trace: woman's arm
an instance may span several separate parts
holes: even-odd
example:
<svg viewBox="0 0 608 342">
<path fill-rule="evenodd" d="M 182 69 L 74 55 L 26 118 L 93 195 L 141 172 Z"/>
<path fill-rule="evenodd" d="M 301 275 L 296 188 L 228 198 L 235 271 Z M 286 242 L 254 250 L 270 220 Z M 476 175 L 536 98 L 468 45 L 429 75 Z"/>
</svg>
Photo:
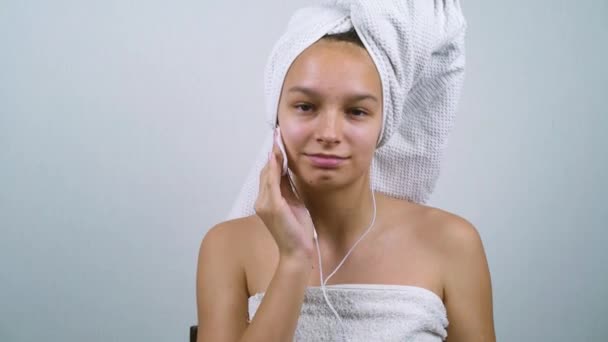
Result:
<svg viewBox="0 0 608 342">
<path fill-rule="evenodd" d="M 248 315 L 248 292 L 242 260 L 239 260 L 239 252 L 234 242 L 243 239 L 242 230 L 237 228 L 232 220 L 213 227 L 206 235 L 201 244 L 199 255 L 197 278 L 197 300 L 199 328 L 196 342 L 207 342 L 292 341 L 312 267 L 312 258 L 282 258 L 279 262 L 272 280 L 258 309 L 251 323 L 247 325 Z"/>
<path fill-rule="evenodd" d="M 443 243 L 445 261 L 445 299 L 449 323 L 447 342 L 496 342 L 493 318 L 492 289 L 489 269 L 481 239 L 475 227 L 463 218 L 453 216 L 446 226 Z"/>
</svg>

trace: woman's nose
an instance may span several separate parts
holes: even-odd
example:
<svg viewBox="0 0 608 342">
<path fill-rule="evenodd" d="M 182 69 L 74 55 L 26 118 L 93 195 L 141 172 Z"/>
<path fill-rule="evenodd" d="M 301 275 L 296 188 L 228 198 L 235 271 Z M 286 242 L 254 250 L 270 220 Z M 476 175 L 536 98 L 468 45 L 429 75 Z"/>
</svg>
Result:
<svg viewBox="0 0 608 342">
<path fill-rule="evenodd" d="M 341 138 L 341 125 L 340 118 L 337 112 L 329 112 L 321 115 L 318 130 L 318 136 L 317 141 L 327 143 L 332 143 L 334 144 L 340 142 Z"/>
</svg>

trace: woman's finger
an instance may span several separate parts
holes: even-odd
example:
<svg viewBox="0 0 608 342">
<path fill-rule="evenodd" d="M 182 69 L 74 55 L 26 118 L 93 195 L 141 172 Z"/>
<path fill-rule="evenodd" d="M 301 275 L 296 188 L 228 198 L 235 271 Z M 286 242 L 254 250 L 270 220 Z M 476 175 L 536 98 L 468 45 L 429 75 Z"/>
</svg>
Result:
<svg viewBox="0 0 608 342">
<path fill-rule="evenodd" d="M 302 205 L 303 203 L 297 196 L 294 192 L 291 185 L 289 173 L 285 174 L 287 175 L 281 177 L 281 192 L 283 196 L 289 204 L 294 205 Z"/>
</svg>

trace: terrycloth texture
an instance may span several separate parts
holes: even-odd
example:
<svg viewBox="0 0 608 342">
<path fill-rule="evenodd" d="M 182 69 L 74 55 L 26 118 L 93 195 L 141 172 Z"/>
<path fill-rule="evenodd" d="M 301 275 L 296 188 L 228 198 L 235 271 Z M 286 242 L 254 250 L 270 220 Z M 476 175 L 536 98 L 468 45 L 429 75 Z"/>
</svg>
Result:
<svg viewBox="0 0 608 342">
<path fill-rule="evenodd" d="M 258 193 L 260 172 L 267 160 L 267 154 L 272 146 L 272 133 L 277 121 L 277 111 L 282 85 L 288 69 L 297 56 L 313 43 L 329 33 L 345 32 L 354 27 L 363 41 L 379 72 L 383 91 L 383 125 L 372 167 L 372 188 L 393 197 L 424 203 L 431 194 L 439 174 L 440 160 L 453 124 L 464 76 L 465 55 L 464 46 L 466 23 L 461 10 L 460 0 L 335 0 L 324 1 L 322 5 L 302 9 L 296 12 L 288 23 L 287 32 L 279 39 L 270 56 L 265 72 L 266 119 L 270 131 L 237 199 L 230 212 L 228 219 L 254 214 L 254 203 Z"/>
<path fill-rule="evenodd" d="M 347 341 L 355 342 L 390 341 L 438 342 L 446 339 L 448 323 L 446 309 L 442 301 L 434 292 L 420 287 L 392 285 L 350 284 L 326 285 L 327 295 L 345 324 Z M 320 287 L 309 287 L 306 291 L 293 341 L 343 341 L 340 324 L 325 302 Z M 253 318 L 265 294 L 261 293 L 249 298 L 249 318 Z"/>
</svg>

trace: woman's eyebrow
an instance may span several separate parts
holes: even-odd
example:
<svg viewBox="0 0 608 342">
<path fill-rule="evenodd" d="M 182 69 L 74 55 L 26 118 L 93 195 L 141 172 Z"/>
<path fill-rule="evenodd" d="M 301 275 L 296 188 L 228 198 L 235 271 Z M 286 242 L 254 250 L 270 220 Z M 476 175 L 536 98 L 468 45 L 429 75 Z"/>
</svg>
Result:
<svg viewBox="0 0 608 342">
<path fill-rule="evenodd" d="M 318 92 L 311 88 L 299 86 L 294 86 L 288 89 L 289 93 L 293 92 L 297 92 L 302 93 L 311 97 L 315 97 L 317 98 L 322 96 Z M 359 101 L 369 99 L 376 102 L 380 102 L 377 98 L 371 94 L 365 93 L 359 94 L 353 94 L 347 97 L 350 101 Z"/>
</svg>

